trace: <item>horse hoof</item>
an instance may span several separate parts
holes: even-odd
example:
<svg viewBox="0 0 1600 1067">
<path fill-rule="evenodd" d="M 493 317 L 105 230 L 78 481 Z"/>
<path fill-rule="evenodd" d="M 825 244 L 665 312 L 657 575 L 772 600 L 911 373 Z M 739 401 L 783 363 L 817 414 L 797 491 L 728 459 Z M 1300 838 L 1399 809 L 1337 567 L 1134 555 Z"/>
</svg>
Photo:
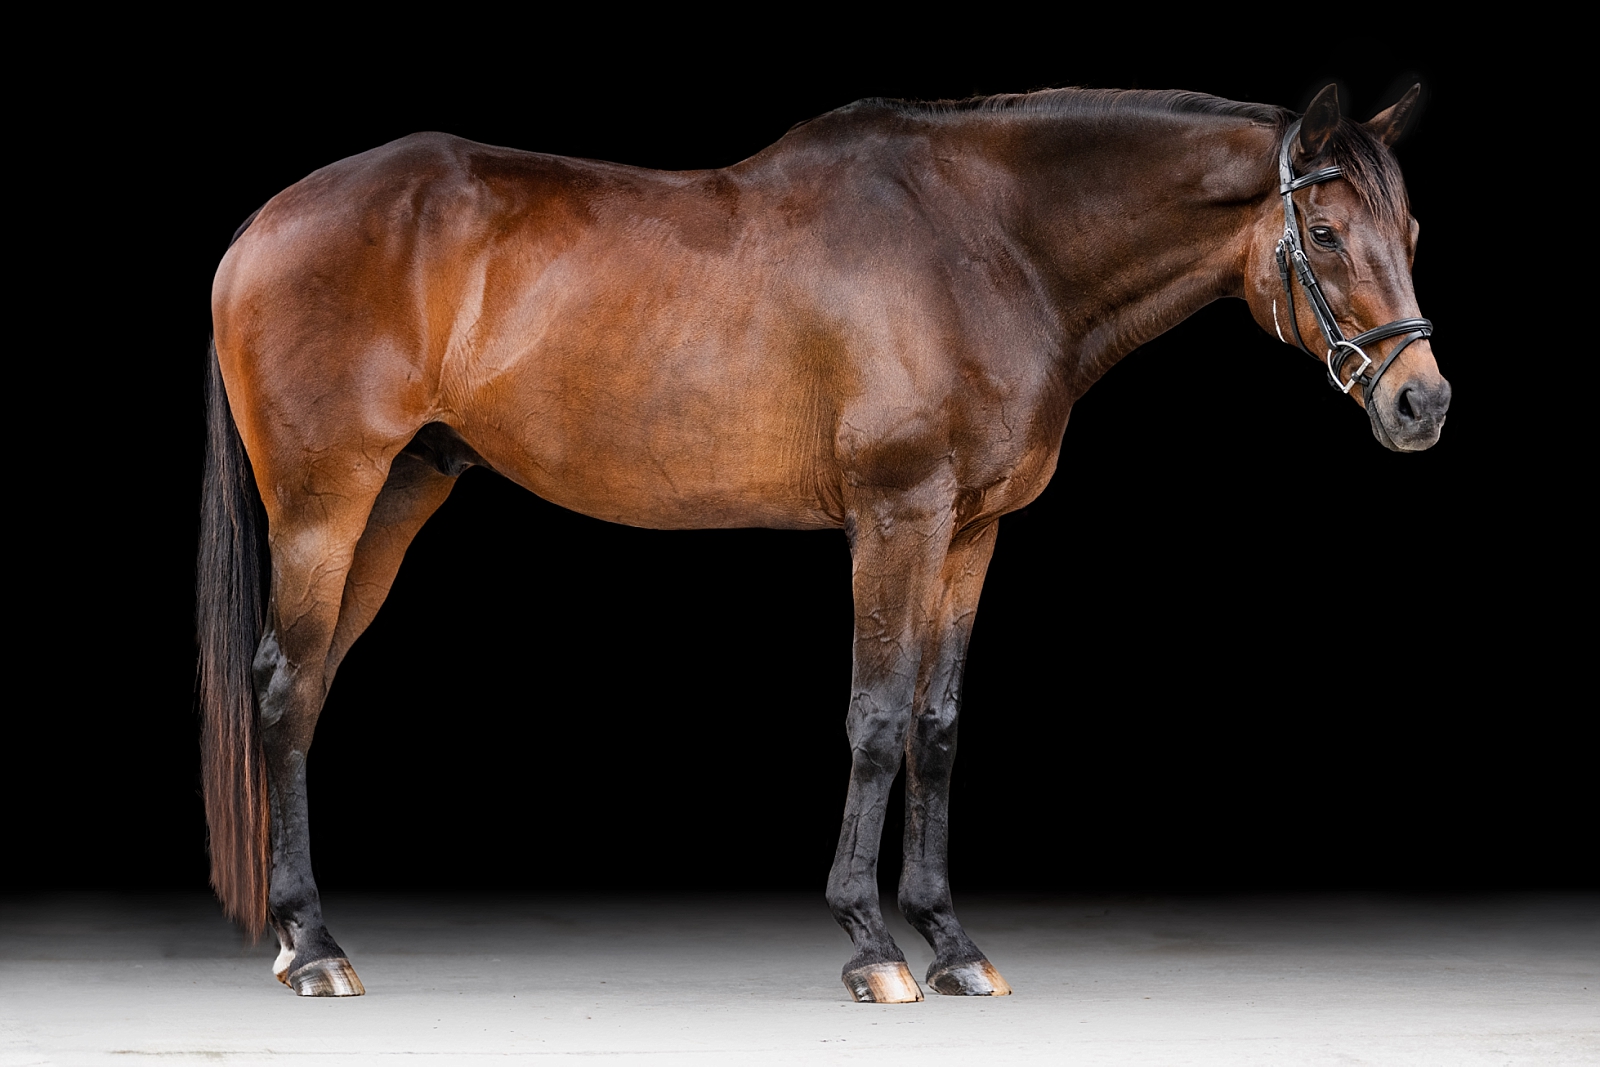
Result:
<svg viewBox="0 0 1600 1067">
<path fill-rule="evenodd" d="M 287 982 L 299 996 L 339 997 L 364 995 L 364 987 L 347 958 L 334 957 L 316 960 L 297 969 L 288 975 Z"/>
<path fill-rule="evenodd" d="M 905 962 L 887 962 L 867 965 L 847 972 L 843 975 L 844 983 L 856 1002 L 879 1003 L 906 1003 L 922 1001 L 923 995 Z"/>
<path fill-rule="evenodd" d="M 1010 986 L 986 958 L 947 967 L 929 975 L 928 984 L 940 994 L 959 996 L 1006 996 L 1012 993 Z"/>
</svg>

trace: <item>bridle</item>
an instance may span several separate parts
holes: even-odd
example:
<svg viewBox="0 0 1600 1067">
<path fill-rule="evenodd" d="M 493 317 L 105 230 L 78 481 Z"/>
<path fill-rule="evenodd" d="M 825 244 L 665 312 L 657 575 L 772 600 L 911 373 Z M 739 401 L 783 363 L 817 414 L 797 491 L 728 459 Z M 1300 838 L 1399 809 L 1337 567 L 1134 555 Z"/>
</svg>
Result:
<svg viewBox="0 0 1600 1067">
<path fill-rule="evenodd" d="M 1295 178 L 1290 160 L 1290 151 L 1302 124 L 1297 119 L 1288 129 L 1279 149 L 1279 190 L 1284 203 L 1285 229 L 1275 251 L 1280 280 L 1288 303 L 1288 315 L 1296 345 L 1316 359 L 1316 355 L 1303 342 L 1298 326 L 1290 270 L 1291 263 L 1328 346 L 1324 361 L 1331 386 L 1346 394 L 1360 384 L 1372 415 L 1371 400 L 1378 381 L 1404 349 L 1419 339 L 1431 337 L 1432 321 L 1418 317 L 1397 320 L 1345 339 L 1319 286 L 1299 239 L 1299 224 L 1292 197 L 1293 191 L 1340 176 L 1343 168 L 1334 165 Z M 1374 361 L 1363 348 L 1371 343 L 1400 335 L 1405 335 L 1371 375 L 1367 373 Z M 1362 361 L 1347 380 L 1341 380 L 1342 369 L 1352 353 Z"/>
</svg>

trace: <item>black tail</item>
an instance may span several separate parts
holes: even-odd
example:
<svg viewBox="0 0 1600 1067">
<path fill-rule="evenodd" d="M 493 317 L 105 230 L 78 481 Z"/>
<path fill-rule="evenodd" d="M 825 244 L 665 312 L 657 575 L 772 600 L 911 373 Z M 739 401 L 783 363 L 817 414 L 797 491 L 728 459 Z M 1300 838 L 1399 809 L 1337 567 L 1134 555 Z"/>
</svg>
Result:
<svg viewBox="0 0 1600 1067">
<path fill-rule="evenodd" d="M 239 923 L 253 940 L 266 923 L 270 857 L 266 768 L 253 689 L 252 664 L 263 626 L 261 583 L 261 502 L 250 465 L 228 404 L 214 341 L 209 350 L 207 378 L 207 452 L 203 482 L 196 618 L 199 653 L 199 704 L 202 721 L 203 788 L 210 843 L 211 883 L 229 916 Z"/>
</svg>

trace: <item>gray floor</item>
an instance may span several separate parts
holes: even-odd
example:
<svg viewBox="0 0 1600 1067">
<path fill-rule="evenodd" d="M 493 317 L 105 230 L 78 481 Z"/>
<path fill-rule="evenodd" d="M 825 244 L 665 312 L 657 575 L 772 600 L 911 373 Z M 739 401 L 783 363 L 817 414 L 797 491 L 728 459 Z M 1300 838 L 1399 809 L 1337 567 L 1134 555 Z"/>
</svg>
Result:
<svg viewBox="0 0 1600 1067">
<path fill-rule="evenodd" d="M 970 898 L 962 903 L 966 925 L 1017 991 L 1010 998 L 932 998 L 910 1005 L 852 1005 L 837 977 L 848 943 L 816 898 L 331 897 L 325 910 L 370 993 L 348 1000 L 299 1000 L 271 978 L 269 947 L 244 950 L 206 898 L 71 896 L 0 899 L 0 1064 L 266 1063 L 299 1058 L 318 1063 L 517 1063 L 600 1058 L 605 1064 L 899 1063 L 1274 1064 L 1600 1064 L 1600 895 L 1544 895 L 1433 899 L 1373 896 L 1102 899 Z M 930 959 L 926 946 L 896 920 L 896 932 L 919 978 Z"/>
</svg>

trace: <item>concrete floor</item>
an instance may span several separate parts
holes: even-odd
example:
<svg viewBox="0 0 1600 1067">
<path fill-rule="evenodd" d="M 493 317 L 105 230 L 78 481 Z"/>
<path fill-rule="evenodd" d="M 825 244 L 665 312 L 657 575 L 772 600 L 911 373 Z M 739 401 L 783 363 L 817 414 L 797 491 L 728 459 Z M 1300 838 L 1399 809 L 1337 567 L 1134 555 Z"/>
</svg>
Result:
<svg viewBox="0 0 1600 1067">
<path fill-rule="evenodd" d="M 910 1005 L 852 1005 L 838 977 L 849 944 L 817 898 L 330 897 L 325 912 L 370 992 L 344 1001 L 297 999 L 271 977 L 269 945 L 244 950 L 207 898 L 79 896 L 0 899 L 0 1064 L 256 1064 L 300 1058 L 317 1063 L 522 1063 L 602 1059 L 606 1064 L 1063 1063 L 1110 1064 L 1600 1064 L 1600 894 L 1547 894 L 1458 898 L 1361 896 L 1110 899 L 969 898 L 961 903 L 965 925 L 1017 991 L 1011 998 L 932 998 Z M 925 944 L 894 917 L 896 933 L 919 979 L 931 958 Z"/>
</svg>

